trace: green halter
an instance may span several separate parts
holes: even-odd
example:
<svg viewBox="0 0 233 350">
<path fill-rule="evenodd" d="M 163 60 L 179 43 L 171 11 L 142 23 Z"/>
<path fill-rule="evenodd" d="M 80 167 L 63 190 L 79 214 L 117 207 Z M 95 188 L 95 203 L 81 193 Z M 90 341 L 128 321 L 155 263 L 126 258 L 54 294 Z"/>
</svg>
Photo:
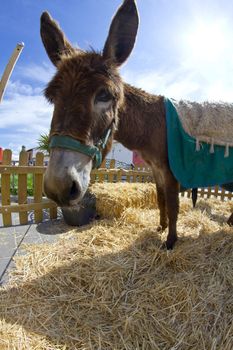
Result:
<svg viewBox="0 0 233 350">
<path fill-rule="evenodd" d="M 112 129 L 110 128 L 109 128 L 106 133 L 104 137 L 95 145 L 94 146 L 90 146 L 86 145 L 75 139 L 69 136 L 64 136 L 56 135 L 52 136 L 50 141 L 49 148 L 63 148 L 79 152 L 84 154 L 92 158 L 93 162 L 93 168 L 99 168 L 102 162 L 102 152 L 105 148 L 111 133 Z"/>
</svg>

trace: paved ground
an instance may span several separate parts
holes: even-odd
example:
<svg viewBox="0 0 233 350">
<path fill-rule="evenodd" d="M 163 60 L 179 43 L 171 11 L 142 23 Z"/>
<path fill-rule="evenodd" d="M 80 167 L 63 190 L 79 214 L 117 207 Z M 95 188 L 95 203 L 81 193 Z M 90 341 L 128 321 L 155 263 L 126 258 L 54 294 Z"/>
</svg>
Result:
<svg viewBox="0 0 233 350">
<path fill-rule="evenodd" d="M 71 229 L 71 227 L 65 224 L 60 213 L 57 220 L 48 220 L 45 212 L 44 222 L 40 224 L 34 224 L 32 214 L 29 214 L 29 225 L 19 225 L 18 214 L 14 214 L 12 217 L 13 219 L 13 226 L 9 227 L 3 227 L 2 220 L 2 215 L 0 215 L 0 284 L 5 284 L 8 278 L 8 270 L 14 268 L 14 264 L 13 259 L 15 255 L 22 254 L 23 252 L 21 248 L 22 243 L 34 243 L 53 242 L 58 239 L 59 235 Z"/>
</svg>

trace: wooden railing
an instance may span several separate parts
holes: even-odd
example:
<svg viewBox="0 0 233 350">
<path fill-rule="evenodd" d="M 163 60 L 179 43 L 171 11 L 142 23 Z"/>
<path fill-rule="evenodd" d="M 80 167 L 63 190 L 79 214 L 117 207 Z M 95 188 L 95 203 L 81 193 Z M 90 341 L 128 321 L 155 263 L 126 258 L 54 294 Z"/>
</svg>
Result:
<svg viewBox="0 0 233 350">
<path fill-rule="evenodd" d="M 49 218 L 53 219 L 57 217 L 57 205 L 43 196 L 43 175 L 46 169 L 44 165 L 44 154 L 39 151 L 36 155 L 36 159 L 34 165 L 29 165 L 28 158 L 28 154 L 26 151 L 22 151 L 19 156 L 19 161 L 16 166 L 12 159 L 12 150 L 4 150 L 2 163 L 0 165 L 0 192 L 1 196 L 0 211 L 3 221 L 3 226 L 12 226 L 12 213 L 18 213 L 19 217 L 19 223 L 22 225 L 28 223 L 28 216 L 29 212 L 34 212 L 34 221 L 37 223 L 43 221 L 43 209 L 49 209 Z M 152 181 L 152 175 L 149 168 L 141 167 L 137 167 L 133 169 L 119 169 L 115 168 L 116 162 L 113 160 L 103 162 L 100 169 L 91 171 L 91 182 L 117 182 L 121 181 L 134 182 L 148 182 Z M 29 175 L 34 187 L 29 189 Z"/>
<path fill-rule="evenodd" d="M 28 154 L 26 151 L 22 151 L 19 156 L 19 166 L 12 165 L 12 154 L 11 150 L 4 150 L 2 164 L 0 165 L 1 185 L 1 199 L 0 214 L 2 214 L 3 222 L 3 226 L 12 226 L 12 213 L 19 213 L 19 220 L 20 224 L 28 224 L 28 212 L 34 211 L 35 222 L 38 223 L 43 220 L 43 209 L 49 209 L 49 217 L 52 219 L 57 217 L 57 207 L 55 203 L 47 199 L 42 197 L 42 191 L 43 175 L 46 169 L 44 165 L 44 157 L 43 153 L 37 153 L 36 157 L 35 166 L 28 166 Z M 14 174 L 18 175 L 17 191 L 17 195 L 13 197 L 12 190 L 12 184 L 11 179 Z M 32 199 L 28 196 L 28 175 L 33 177 L 34 187 Z M 14 197 L 16 197 L 16 202 L 12 202 Z"/>
<path fill-rule="evenodd" d="M 227 191 L 219 186 L 215 186 L 215 187 L 202 188 L 198 188 L 197 193 L 198 197 L 204 198 L 208 198 L 213 197 L 223 200 L 227 199 L 228 200 L 232 200 L 233 198 L 233 193 L 228 191 Z M 182 197 L 186 197 L 190 198 L 192 195 L 192 191 L 190 188 L 189 190 L 182 192 L 181 195 Z"/>
<path fill-rule="evenodd" d="M 150 168 L 146 166 L 136 166 L 130 169 L 128 169 L 116 168 L 116 161 L 114 160 L 110 160 L 110 162 L 105 160 L 101 165 L 100 169 L 98 169 L 92 170 L 91 177 L 91 183 L 98 182 L 152 182 L 153 178 L 152 173 Z M 105 165 L 108 164 L 108 167 Z"/>
<path fill-rule="evenodd" d="M 12 213 L 19 213 L 19 224 L 27 224 L 29 211 L 34 213 L 34 221 L 37 223 L 43 221 L 43 213 L 44 209 L 48 210 L 50 219 L 57 218 L 57 205 L 43 196 L 43 191 L 42 187 L 43 181 L 43 175 L 46 169 L 44 165 L 44 153 L 37 153 L 34 165 L 28 165 L 28 155 L 26 151 L 22 151 L 19 156 L 19 160 L 18 165 L 12 165 L 12 154 L 11 150 L 4 150 L 2 164 L 0 164 L 0 192 L 1 196 L 0 209 L 0 213 L 3 219 L 3 226 L 8 226 L 12 225 Z M 91 183 L 98 182 L 152 182 L 153 180 L 151 169 L 145 166 L 141 166 L 127 169 L 115 168 L 118 164 L 113 160 L 107 160 L 102 163 L 100 169 L 91 171 Z M 208 198 L 212 196 L 222 199 L 233 199 L 233 194 L 218 187 L 213 188 L 198 189 L 198 196 Z M 191 189 L 180 194 L 183 196 L 191 197 Z M 29 176 L 32 181 L 33 187 L 29 189 Z"/>
</svg>

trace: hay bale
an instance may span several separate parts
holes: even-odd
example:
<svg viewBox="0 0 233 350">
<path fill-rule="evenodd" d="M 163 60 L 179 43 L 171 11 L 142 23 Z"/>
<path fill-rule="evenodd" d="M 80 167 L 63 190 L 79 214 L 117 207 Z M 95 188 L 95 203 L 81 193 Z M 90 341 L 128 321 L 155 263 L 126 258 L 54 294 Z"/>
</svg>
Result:
<svg viewBox="0 0 233 350">
<path fill-rule="evenodd" d="M 138 208 L 145 209 L 143 208 L 151 209 L 157 207 L 156 192 L 155 184 L 149 183 L 150 184 L 140 183 L 94 183 L 90 189 L 91 193 L 95 195 L 96 199 L 96 209 L 99 216 L 106 218 L 119 218 L 122 214 L 126 208 Z"/>
<path fill-rule="evenodd" d="M 89 224 L 95 217 L 110 218 L 119 218 L 126 208 L 154 208 L 157 206 L 155 184 L 133 183 L 96 183 L 88 190 L 83 199 L 78 205 L 70 208 L 62 208 L 62 211 L 65 222 L 69 225 L 74 226 L 80 226 Z"/>
<path fill-rule="evenodd" d="M 233 346 L 233 229 L 225 225 L 233 202 L 222 202 L 215 199 L 198 201 L 197 208 L 192 210 L 191 199 L 181 198 L 181 207 L 178 228 L 180 238 L 174 250 L 169 253 L 161 248 L 167 232 L 160 234 L 155 229 L 159 221 L 158 210 L 132 208 L 128 207 L 121 214 L 119 220 L 111 219 L 94 222 L 83 230 L 79 228 L 71 231 L 54 244 L 30 245 L 26 246 L 27 254 L 16 258 L 16 268 L 12 273 L 9 284 L 0 289 L 0 349 L 11 349 L 92 350 L 96 349 L 107 350 L 137 350 L 171 349 L 194 350 L 214 349 L 231 350 Z"/>
</svg>

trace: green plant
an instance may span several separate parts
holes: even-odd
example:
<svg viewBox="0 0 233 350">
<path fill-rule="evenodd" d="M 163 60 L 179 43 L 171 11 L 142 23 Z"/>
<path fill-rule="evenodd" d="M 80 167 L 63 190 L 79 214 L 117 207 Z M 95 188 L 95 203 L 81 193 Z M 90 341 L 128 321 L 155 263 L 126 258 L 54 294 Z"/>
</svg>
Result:
<svg viewBox="0 0 233 350">
<path fill-rule="evenodd" d="M 47 134 L 41 134 L 38 140 L 38 145 L 37 149 L 43 151 L 45 151 L 48 155 L 49 153 L 49 135 Z"/>
<path fill-rule="evenodd" d="M 13 195 L 18 195 L 18 175 L 16 174 L 12 174 L 10 178 L 10 193 Z M 34 185 L 33 174 L 28 174 L 27 177 L 27 193 L 30 197 L 31 196 L 34 194 Z"/>
</svg>

